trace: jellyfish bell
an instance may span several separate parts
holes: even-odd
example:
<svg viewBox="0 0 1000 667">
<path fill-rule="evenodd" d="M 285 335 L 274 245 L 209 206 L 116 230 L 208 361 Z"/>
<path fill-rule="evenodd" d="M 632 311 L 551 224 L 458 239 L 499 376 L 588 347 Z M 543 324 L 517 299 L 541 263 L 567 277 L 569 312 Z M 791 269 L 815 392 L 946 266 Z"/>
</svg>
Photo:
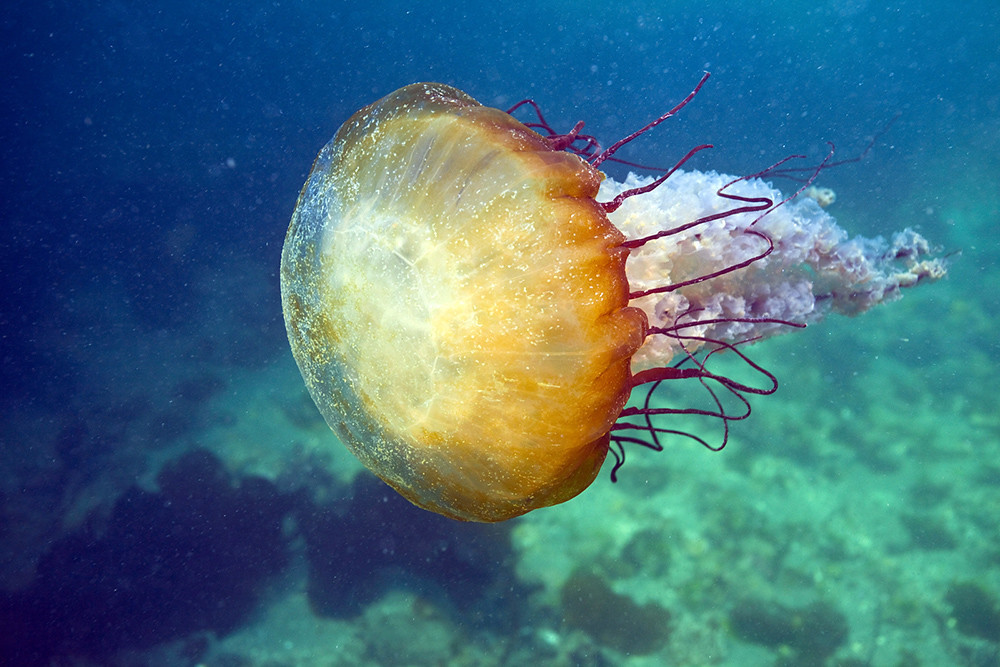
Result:
<svg viewBox="0 0 1000 667">
<path fill-rule="evenodd" d="M 595 200 L 601 178 L 594 168 L 573 154 L 552 149 L 543 138 L 503 112 L 480 105 L 462 92 L 439 84 L 413 84 L 354 114 L 319 155 L 294 213 L 282 255 L 282 298 L 291 347 L 310 392 L 331 428 L 366 466 L 416 504 L 454 518 L 494 522 L 569 499 L 591 484 L 607 454 L 610 430 L 629 396 L 630 358 L 643 342 L 646 323 L 643 311 L 629 307 L 623 240 Z"/>
<path fill-rule="evenodd" d="M 625 407 L 633 388 L 683 377 L 715 382 L 738 395 L 745 390 L 769 393 L 713 374 L 697 349 L 731 350 L 782 325 L 804 323 L 810 313 L 757 304 L 761 295 L 732 275 L 754 268 L 757 288 L 777 294 L 787 281 L 782 263 L 768 261 L 775 244 L 754 219 L 774 204 L 773 195 L 731 193 L 730 184 L 711 184 L 714 210 L 667 215 L 662 197 L 646 208 L 636 202 L 662 190 L 676 168 L 657 181 L 614 184 L 596 169 L 622 142 L 602 152 L 578 127 L 563 136 L 549 130 L 541 116 L 533 129 L 447 85 L 423 83 L 404 87 L 354 114 L 320 152 L 296 205 L 283 248 L 280 274 L 283 310 L 292 352 L 311 395 L 330 427 L 362 463 L 416 505 L 459 520 L 499 521 L 571 499 L 592 483 L 613 444 L 652 442 L 671 429 L 653 425 L 652 418 L 685 410 L 644 405 Z M 814 224 L 817 248 L 823 243 L 829 298 L 809 287 L 811 302 L 836 303 L 844 287 L 876 277 L 884 283 L 873 304 L 892 292 L 886 263 L 859 277 L 856 256 L 839 258 L 837 229 Z M 910 237 L 897 249 L 911 270 L 921 252 L 906 253 L 918 242 Z M 802 246 L 802 232 L 779 219 L 779 232 Z M 786 248 L 791 263 L 818 262 Z M 693 361 L 687 369 L 668 365 L 678 355 Z"/>
</svg>

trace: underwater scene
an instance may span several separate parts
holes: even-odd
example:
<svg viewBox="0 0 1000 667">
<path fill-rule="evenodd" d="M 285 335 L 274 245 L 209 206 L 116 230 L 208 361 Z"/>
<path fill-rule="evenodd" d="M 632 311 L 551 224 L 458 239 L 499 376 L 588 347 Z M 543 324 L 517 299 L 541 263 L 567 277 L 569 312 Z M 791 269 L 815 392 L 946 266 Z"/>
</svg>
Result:
<svg viewBox="0 0 1000 667">
<path fill-rule="evenodd" d="M 1 20 L 4 69 L 0 353 L 0 665 L 249 666 L 988 666 L 1000 665 L 1000 402 L 993 390 L 1000 359 L 1000 6 L 995 2 L 782 2 L 290 2 L 14 2 Z M 503 200 L 516 191 L 542 193 L 553 212 L 565 206 L 564 187 L 601 221 L 588 236 L 585 215 L 477 218 L 476 234 L 446 241 L 421 237 L 429 209 L 442 225 L 487 185 Z M 575 243 L 602 258 L 602 271 L 554 273 L 534 305 L 506 287 L 522 280 L 484 270 L 523 262 L 529 276 Z M 606 297 L 598 322 L 607 359 L 562 387 L 553 377 L 593 330 L 529 329 L 530 322 L 590 313 Z M 421 174 L 443 137 L 379 124 L 469 117 L 484 133 L 456 137 L 459 147 L 485 142 L 484 155 L 456 152 Z M 442 314 L 433 325 L 471 348 L 428 358 L 418 336 L 429 290 Z M 584 433 L 580 452 L 522 447 L 512 432 Z M 508 158 L 524 168 L 511 183 L 476 175 Z M 431 428 L 460 414 L 477 441 Z M 470 379 L 472 372 L 523 393 L 491 394 Z M 551 172 L 511 156 L 530 144 Z M 441 266 L 433 279 L 407 273 L 422 262 Z M 561 164 L 578 180 L 547 181 Z M 421 377 L 445 378 L 425 397 Z M 479 292 L 444 298 L 475 281 Z M 413 215 L 414 237 L 396 236 Z M 399 265 L 372 265 L 378 251 Z M 526 385 L 543 398 L 522 402 Z"/>
</svg>

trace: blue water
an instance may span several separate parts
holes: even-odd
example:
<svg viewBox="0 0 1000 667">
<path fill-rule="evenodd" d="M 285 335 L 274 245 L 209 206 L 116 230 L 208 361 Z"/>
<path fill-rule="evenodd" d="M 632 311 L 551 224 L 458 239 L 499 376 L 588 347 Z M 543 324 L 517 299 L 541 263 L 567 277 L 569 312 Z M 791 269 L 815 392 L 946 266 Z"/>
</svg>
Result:
<svg viewBox="0 0 1000 667">
<path fill-rule="evenodd" d="M 1000 196 L 1000 8 L 994 3 L 911 2 L 891 7 L 861 0 L 816 2 L 522 3 L 326 3 L 320 2 L 6 3 L 1 38 L 5 101 L 0 114 L 2 241 L 0 530 L 0 663 L 195 664 L 640 664 L 997 664 L 1000 635 L 1000 412 L 996 401 Z M 753 350 L 783 384 L 720 455 L 679 442 L 674 453 L 631 452 L 618 486 L 603 476 L 578 500 L 493 528 L 451 523 L 411 508 L 362 474 L 326 429 L 304 391 L 285 341 L 277 283 L 279 252 L 295 200 L 317 151 L 352 112 L 404 84 L 425 80 L 446 82 L 499 109 L 530 96 L 559 129 L 581 120 L 606 146 L 683 99 L 706 70 L 713 76 L 684 112 L 623 150 L 622 158 L 668 167 L 695 144 L 712 143 L 690 166 L 746 175 L 792 154 L 865 158 L 822 173 L 822 183 L 839 193 L 831 212 L 851 232 L 878 236 L 910 225 L 952 255 L 950 277 L 856 320 L 833 320 Z"/>
</svg>

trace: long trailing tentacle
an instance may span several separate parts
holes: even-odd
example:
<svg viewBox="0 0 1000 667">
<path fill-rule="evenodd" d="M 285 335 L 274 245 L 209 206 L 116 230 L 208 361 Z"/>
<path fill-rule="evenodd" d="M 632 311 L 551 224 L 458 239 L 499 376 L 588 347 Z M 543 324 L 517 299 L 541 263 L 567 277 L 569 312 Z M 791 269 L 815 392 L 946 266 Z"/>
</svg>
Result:
<svg viewBox="0 0 1000 667">
<path fill-rule="evenodd" d="M 651 327 L 647 335 L 665 335 L 676 339 L 684 353 L 684 359 L 670 367 L 649 369 L 633 375 L 633 388 L 646 386 L 642 405 L 626 407 L 611 430 L 610 449 L 615 460 L 611 473 L 611 480 L 616 482 L 618 471 L 625 462 L 625 444 L 638 445 L 657 451 L 663 451 L 662 436 L 675 435 L 688 438 L 713 451 L 721 451 L 729 441 L 730 422 L 749 418 L 752 405 L 745 394 L 772 395 L 778 388 L 777 378 L 769 371 L 751 359 L 738 347 L 755 341 L 756 337 L 730 342 L 682 333 L 685 329 L 719 323 L 744 322 L 754 324 L 778 324 L 801 328 L 803 324 L 770 318 L 724 318 L 683 322 L 679 320 L 693 313 L 683 313 L 671 327 Z M 715 407 L 711 409 L 659 407 L 653 406 L 653 396 L 664 381 L 693 379 L 700 383 Z M 715 445 L 699 435 L 684 430 L 660 426 L 654 423 L 654 418 L 665 415 L 694 415 L 720 419 L 722 426 L 721 438 Z M 712 371 L 707 366 L 714 355 L 723 351 L 732 352 L 766 382 L 761 386 L 755 386 Z M 719 389 L 736 401 L 739 408 L 736 412 L 729 408 L 720 396 Z M 707 351 L 695 354 L 688 350 L 687 343 L 697 343 L 709 346 Z"/>
</svg>

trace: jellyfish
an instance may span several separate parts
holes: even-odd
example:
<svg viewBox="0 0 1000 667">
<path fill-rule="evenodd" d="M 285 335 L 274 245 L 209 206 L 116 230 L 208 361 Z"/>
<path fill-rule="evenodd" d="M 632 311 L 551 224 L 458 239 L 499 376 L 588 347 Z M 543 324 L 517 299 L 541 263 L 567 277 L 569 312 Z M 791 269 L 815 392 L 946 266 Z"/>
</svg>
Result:
<svg viewBox="0 0 1000 667">
<path fill-rule="evenodd" d="M 786 199 L 759 177 L 735 177 L 680 168 L 699 146 L 657 180 L 631 175 L 619 184 L 597 170 L 621 145 L 677 112 L 699 89 L 661 118 L 604 151 L 577 127 L 559 135 L 543 120 L 526 124 L 445 84 L 419 83 L 403 87 L 355 113 L 320 152 L 298 199 L 282 250 L 280 274 L 282 306 L 291 350 L 310 394 L 331 429 L 365 466 L 417 506 L 460 520 L 494 522 L 567 501 L 591 485 L 611 450 L 620 464 L 626 443 L 659 447 L 659 438 L 673 430 L 654 420 L 690 410 L 651 402 L 652 389 L 667 381 L 690 378 L 738 397 L 775 390 L 775 378 L 740 351 L 744 344 L 814 322 L 830 311 L 855 314 L 896 297 L 900 289 L 945 273 L 922 237 L 908 230 L 889 241 L 850 239 L 812 198 Z M 707 360 L 718 354 L 737 355 L 764 377 L 761 387 L 714 373 Z M 718 410 L 694 410 L 730 421 L 746 415 L 727 413 L 720 400 Z"/>
</svg>

